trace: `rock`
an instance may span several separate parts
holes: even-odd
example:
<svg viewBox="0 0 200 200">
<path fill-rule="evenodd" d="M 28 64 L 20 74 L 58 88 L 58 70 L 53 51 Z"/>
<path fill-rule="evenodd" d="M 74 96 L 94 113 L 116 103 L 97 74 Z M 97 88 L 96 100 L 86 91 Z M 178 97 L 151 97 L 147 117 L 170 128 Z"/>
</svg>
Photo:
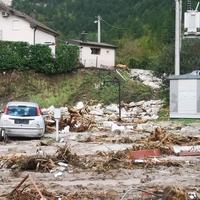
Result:
<svg viewBox="0 0 200 200">
<path fill-rule="evenodd" d="M 54 174 L 55 178 L 56 178 L 63 175 L 63 172 L 57 172 Z"/>
<path fill-rule="evenodd" d="M 68 167 L 68 164 L 67 163 L 59 162 L 58 161 L 58 165 L 64 167 Z"/>
<path fill-rule="evenodd" d="M 104 126 L 102 127 L 108 128 L 112 128 L 112 127 L 114 123 L 115 122 L 109 121 L 104 121 L 102 125 Z"/>
<path fill-rule="evenodd" d="M 128 104 L 128 107 L 131 108 L 136 106 L 137 105 L 133 102 L 132 102 Z"/>
<path fill-rule="evenodd" d="M 114 113 L 112 112 L 118 113 L 119 111 L 119 109 L 118 105 L 114 104 L 109 104 L 111 105 L 106 106 L 104 110 L 104 113 Z"/>
<path fill-rule="evenodd" d="M 70 127 L 68 126 L 67 126 L 62 130 L 61 131 L 62 134 L 66 134 L 70 132 L 69 131 Z"/>
<path fill-rule="evenodd" d="M 75 107 L 75 109 L 80 110 L 84 108 L 84 103 L 82 102 L 78 102 Z"/>
<path fill-rule="evenodd" d="M 89 114 L 99 116 L 103 116 L 104 114 L 103 109 L 95 108 L 97 109 L 92 109 L 89 113 Z"/>
<path fill-rule="evenodd" d="M 61 133 L 69 133 L 69 130 L 75 132 L 83 132 L 89 130 L 98 130 L 103 128 L 107 129 L 118 129 L 119 132 L 124 131 L 117 127 L 117 128 L 112 124 L 119 120 L 119 108 L 117 104 L 112 104 L 105 106 L 101 104 L 90 106 L 84 106 L 83 102 L 78 102 L 75 107 L 72 108 L 62 107 L 61 110 L 62 117 L 59 125 L 62 130 Z M 144 123 L 150 120 L 154 120 L 158 119 L 158 113 L 162 105 L 162 100 L 149 100 L 151 101 L 146 101 L 132 102 L 128 104 L 124 103 L 122 104 L 121 113 L 121 118 L 124 123 Z M 52 106 L 46 110 L 48 110 L 48 116 L 45 118 L 46 122 L 46 127 L 48 132 L 55 132 L 55 121 L 52 114 L 54 106 Z M 140 125 L 137 129 L 141 129 Z"/>
<path fill-rule="evenodd" d="M 138 101 L 140 102 L 136 102 L 135 105 L 137 106 L 141 106 L 146 102 L 144 101 Z"/>
<path fill-rule="evenodd" d="M 146 119 L 142 118 L 144 119 L 138 118 L 134 118 L 133 121 L 134 123 L 139 124 L 145 123 L 149 120 L 147 119 Z"/>
<path fill-rule="evenodd" d="M 121 112 L 121 117 L 124 118 L 130 117 L 130 112 L 127 112 L 124 107 L 123 109 L 122 107 Z"/>
<path fill-rule="evenodd" d="M 152 132 L 156 129 L 155 128 L 152 124 L 138 124 L 136 128 L 136 130 L 141 131 Z"/>
<path fill-rule="evenodd" d="M 112 132 L 123 133 L 125 131 L 125 127 L 123 126 L 118 126 L 118 125 L 113 123 L 111 129 Z"/>
<path fill-rule="evenodd" d="M 119 116 L 114 113 L 113 113 L 109 116 L 109 120 L 113 121 L 117 121 Z"/>
<path fill-rule="evenodd" d="M 131 69 L 131 77 L 140 81 L 144 84 L 153 88 L 154 89 L 159 89 L 161 87 L 162 81 L 162 80 L 154 76 L 152 71 L 150 70 L 135 69 Z"/>
</svg>

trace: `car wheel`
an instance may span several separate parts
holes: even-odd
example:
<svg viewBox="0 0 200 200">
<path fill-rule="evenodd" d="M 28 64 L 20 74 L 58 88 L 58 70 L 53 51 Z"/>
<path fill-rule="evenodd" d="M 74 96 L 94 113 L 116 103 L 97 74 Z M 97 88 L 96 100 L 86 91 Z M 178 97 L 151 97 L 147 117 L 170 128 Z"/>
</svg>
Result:
<svg viewBox="0 0 200 200">
<path fill-rule="evenodd" d="M 8 142 L 8 137 L 4 129 L 2 129 L 0 134 L 1 142 L 3 139 L 4 142 Z"/>
</svg>

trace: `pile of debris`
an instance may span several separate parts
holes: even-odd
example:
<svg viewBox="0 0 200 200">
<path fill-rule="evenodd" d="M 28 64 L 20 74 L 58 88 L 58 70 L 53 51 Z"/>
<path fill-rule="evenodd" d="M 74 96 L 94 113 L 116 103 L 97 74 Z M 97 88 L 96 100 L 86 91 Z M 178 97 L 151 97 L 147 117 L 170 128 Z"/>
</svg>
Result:
<svg viewBox="0 0 200 200">
<path fill-rule="evenodd" d="M 164 130 L 158 127 L 157 127 L 154 132 L 149 135 L 149 137 L 139 139 L 135 141 L 136 143 L 133 147 L 129 154 L 129 158 L 135 163 L 139 164 L 143 164 L 145 163 L 150 166 L 156 164 L 156 165 L 173 166 L 177 166 L 181 167 L 188 162 L 182 162 L 174 160 L 168 160 L 161 158 L 160 159 L 161 155 L 165 155 L 188 156 L 199 156 L 200 154 L 200 137 L 192 136 L 183 136 L 179 134 L 173 134 L 168 132 L 168 133 Z"/>
<path fill-rule="evenodd" d="M 2 156 L 1 159 L 1 168 L 4 167 L 9 168 L 14 175 L 15 172 L 22 171 L 29 171 L 50 172 L 55 172 L 57 168 L 62 170 L 66 170 L 63 168 L 67 168 L 69 164 L 70 165 L 77 167 L 81 167 L 81 158 L 75 154 L 72 153 L 70 148 L 66 145 L 65 146 L 59 147 L 54 155 L 42 155 L 38 154 L 29 156 L 23 154 L 15 155 Z"/>
<path fill-rule="evenodd" d="M 72 153 L 71 149 L 67 145 L 58 148 L 57 152 L 53 155 L 35 155 L 29 156 L 25 155 L 17 156 L 13 155 L 13 157 L 9 156 L 0 157 L 3 163 L 2 167 L 5 167 L 9 169 L 13 176 L 17 176 L 22 171 L 35 171 L 39 172 L 52 173 L 56 177 L 61 176 L 66 171 L 71 171 L 81 169 L 79 170 L 88 169 L 100 173 L 106 172 L 114 169 L 118 170 L 123 169 L 132 169 L 138 166 L 139 168 L 144 166 L 151 167 L 155 165 L 160 166 L 180 166 L 182 165 L 178 162 L 162 160 L 160 159 L 158 163 L 157 160 L 149 160 L 147 164 L 143 162 L 144 163 L 133 162 L 132 152 L 136 149 L 126 149 L 121 151 L 101 152 L 103 151 L 98 152 L 94 155 L 82 155 L 82 156 Z"/>
<path fill-rule="evenodd" d="M 134 79 L 136 79 L 140 81 L 144 84 L 153 88 L 154 89 L 158 89 L 160 88 L 162 84 L 162 80 L 154 76 L 152 71 L 151 70 L 135 69 L 131 69 L 131 77 Z"/>
<path fill-rule="evenodd" d="M 75 107 L 71 108 L 65 107 L 61 107 L 61 117 L 59 125 L 60 129 L 64 130 L 62 132 L 66 133 L 70 131 L 77 132 L 83 132 L 89 129 L 95 123 L 91 116 L 88 115 L 88 113 L 87 106 L 83 106 L 85 105 L 81 102 L 79 102 Z M 54 118 L 54 110 L 55 110 L 54 106 L 52 106 L 47 109 L 43 109 L 43 112 L 48 114 L 47 115 L 45 118 L 46 130 L 48 132 L 55 132 L 56 128 L 55 127 L 56 122 Z"/>
<path fill-rule="evenodd" d="M 106 199 L 114 200 L 117 196 L 117 192 L 113 191 L 101 191 L 96 191 L 88 189 L 80 189 L 76 191 L 64 193 L 63 192 L 59 192 L 58 194 L 54 192 L 54 193 L 47 191 L 47 190 L 44 185 L 36 183 L 36 182 L 31 175 L 26 175 L 16 187 L 8 194 L 4 195 L 5 198 L 9 200 L 54 200 L 52 199 L 59 200 L 71 200 L 92 199 L 97 199 L 101 200 Z"/>
<path fill-rule="evenodd" d="M 10 193 L 6 195 L 7 199 L 14 200 L 50 200 L 55 199 L 55 198 L 54 194 L 47 191 L 44 186 L 40 185 L 40 186 L 37 185 L 35 181 L 31 175 L 26 175 L 21 181 Z M 24 182 L 28 182 L 29 180 L 29 183 L 27 184 Z"/>
<path fill-rule="evenodd" d="M 173 186 L 168 186 L 164 188 L 160 188 L 159 186 L 152 187 L 150 188 L 132 187 L 128 189 L 122 197 L 121 200 L 130 199 L 128 198 L 133 192 L 135 197 L 137 195 L 138 198 L 134 198 L 134 199 L 155 200 L 200 200 L 199 192 L 192 189 L 184 188 L 179 186 L 171 185 Z"/>
<path fill-rule="evenodd" d="M 105 107 L 103 104 L 91 105 L 84 105 L 83 102 L 78 102 L 76 106 L 71 108 L 65 107 L 60 108 L 62 116 L 60 122 L 60 129 L 62 129 L 62 133 L 66 133 L 70 131 L 77 132 L 83 132 L 89 130 L 112 130 L 116 129 L 117 124 L 116 123 L 118 119 L 119 108 L 117 104 L 111 104 Z M 158 113 L 162 106 L 162 100 L 153 100 L 149 101 L 132 102 L 127 104 L 123 103 L 121 110 L 121 114 L 122 122 L 127 123 L 144 123 L 150 120 L 158 119 Z M 52 106 L 47 109 L 43 109 L 43 112 L 47 113 L 47 117 L 45 119 L 47 132 L 54 132 L 56 123 L 54 117 L 54 109 L 56 109 Z M 122 131 L 125 129 L 121 126 Z M 118 125 L 117 129 L 121 128 Z"/>
</svg>

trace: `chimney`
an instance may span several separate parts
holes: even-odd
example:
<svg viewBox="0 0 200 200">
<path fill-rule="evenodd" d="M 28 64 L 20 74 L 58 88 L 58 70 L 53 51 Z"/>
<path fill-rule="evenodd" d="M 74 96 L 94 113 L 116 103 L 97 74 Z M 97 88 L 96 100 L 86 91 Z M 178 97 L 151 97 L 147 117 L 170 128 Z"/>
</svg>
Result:
<svg viewBox="0 0 200 200">
<path fill-rule="evenodd" d="M 36 20 L 37 18 L 37 14 L 35 10 L 32 10 L 31 14 L 30 15 L 32 18 Z"/>
<path fill-rule="evenodd" d="M 86 42 L 87 40 L 87 35 L 88 33 L 84 31 L 83 31 L 80 36 L 80 39 L 82 42 Z"/>
<path fill-rule="evenodd" d="M 11 7 L 12 5 L 12 0 L 0 0 L 0 2 L 5 4 L 7 6 Z"/>
</svg>

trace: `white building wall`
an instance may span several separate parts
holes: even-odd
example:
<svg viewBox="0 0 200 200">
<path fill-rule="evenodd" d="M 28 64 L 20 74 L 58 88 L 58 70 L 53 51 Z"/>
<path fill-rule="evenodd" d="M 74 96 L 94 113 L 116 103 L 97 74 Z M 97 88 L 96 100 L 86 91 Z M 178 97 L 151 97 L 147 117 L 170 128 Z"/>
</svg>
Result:
<svg viewBox="0 0 200 200">
<path fill-rule="evenodd" d="M 0 2 L 4 3 L 5 5 L 10 6 L 12 5 L 12 0 L 0 0 Z"/>
<path fill-rule="evenodd" d="M 35 33 L 35 44 L 44 44 L 48 45 L 51 49 L 52 50 L 52 54 L 55 55 L 55 45 L 56 41 L 55 36 L 51 35 L 47 33 L 37 29 Z"/>
<path fill-rule="evenodd" d="M 98 67 L 98 68 L 106 66 L 108 67 L 112 67 L 115 66 L 115 51 L 114 49 L 104 48 L 100 48 L 100 54 L 91 54 L 91 48 L 95 48 L 94 47 L 90 47 L 85 46 L 81 47 L 80 48 L 80 62 L 86 67 Z"/>
<path fill-rule="evenodd" d="M 21 18 L 16 16 L 10 15 L 7 17 L 3 17 L 0 11 L 0 40 L 9 41 L 17 41 L 26 42 L 30 44 L 34 44 L 34 28 L 32 28 L 30 27 L 30 23 L 26 21 Z M 52 54 L 56 55 L 55 54 L 55 45 L 56 40 L 55 36 L 51 35 L 38 29 L 35 32 L 35 44 L 46 44 L 50 43 L 51 44 L 53 43 L 54 45 L 49 45 L 49 46 L 52 50 Z"/>
<path fill-rule="evenodd" d="M 6 41 L 22 41 L 27 42 L 31 44 L 33 44 L 33 29 L 30 28 L 30 24 L 24 20 L 18 17 L 14 16 L 3 17 L 0 11 L 0 27 L 1 37 L 0 39 Z"/>
</svg>

